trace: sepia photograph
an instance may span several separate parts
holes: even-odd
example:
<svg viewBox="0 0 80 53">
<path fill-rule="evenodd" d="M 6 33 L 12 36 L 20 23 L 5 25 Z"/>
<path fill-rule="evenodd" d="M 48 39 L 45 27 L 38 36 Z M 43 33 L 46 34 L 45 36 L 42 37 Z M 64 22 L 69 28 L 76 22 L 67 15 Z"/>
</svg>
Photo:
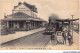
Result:
<svg viewBox="0 0 80 53">
<path fill-rule="evenodd" d="M 79 50 L 79 0 L 0 0 L 0 50 Z"/>
</svg>

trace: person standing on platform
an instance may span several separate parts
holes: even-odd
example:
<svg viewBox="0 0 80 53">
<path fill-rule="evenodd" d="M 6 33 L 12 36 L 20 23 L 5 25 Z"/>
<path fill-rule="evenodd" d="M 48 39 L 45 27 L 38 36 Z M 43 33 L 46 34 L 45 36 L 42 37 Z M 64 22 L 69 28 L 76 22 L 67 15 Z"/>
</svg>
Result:
<svg viewBox="0 0 80 53">
<path fill-rule="evenodd" d="M 72 37 L 70 33 L 68 31 L 68 37 L 69 47 L 72 43 Z"/>
<path fill-rule="evenodd" d="M 66 34 L 64 30 L 62 34 L 63 38 L 63 44 L 66 44 Z"/>
<path fill-rule="evenodd" d="M 53 45 L 56 45 L 56 34 L 53 32 L 51 36 L 51 41 Z"/>
</svg>

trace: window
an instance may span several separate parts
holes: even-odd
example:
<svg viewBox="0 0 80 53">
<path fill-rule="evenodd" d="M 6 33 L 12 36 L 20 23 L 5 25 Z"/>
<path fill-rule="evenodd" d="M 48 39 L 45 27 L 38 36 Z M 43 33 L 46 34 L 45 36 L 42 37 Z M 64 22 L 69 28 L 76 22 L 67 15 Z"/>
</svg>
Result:
<svg viewBox="0 0 80 53">
<path fill-rule="evenodd" d="M 24 8 L 18 8 L 21 9 L 26 9 Z"/>
</svg>

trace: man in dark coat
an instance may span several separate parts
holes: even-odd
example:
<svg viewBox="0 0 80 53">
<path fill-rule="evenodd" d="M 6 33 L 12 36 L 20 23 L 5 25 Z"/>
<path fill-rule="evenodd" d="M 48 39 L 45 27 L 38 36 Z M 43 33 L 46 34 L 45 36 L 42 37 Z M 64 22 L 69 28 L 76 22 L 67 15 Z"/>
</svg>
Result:
<svg viewBox="0 0 80 53">
<path fill-rule="evenodd" d="M 70 33 L 68 33 L 68 40 L 70 46 L 72 43 L 72 37 Z"/>
<path fill-rule="evenodd" d="M 62 34 L 63 38 L 63 44 L 66 44 L 66 34 L 64 30 Z"/>
</svg>

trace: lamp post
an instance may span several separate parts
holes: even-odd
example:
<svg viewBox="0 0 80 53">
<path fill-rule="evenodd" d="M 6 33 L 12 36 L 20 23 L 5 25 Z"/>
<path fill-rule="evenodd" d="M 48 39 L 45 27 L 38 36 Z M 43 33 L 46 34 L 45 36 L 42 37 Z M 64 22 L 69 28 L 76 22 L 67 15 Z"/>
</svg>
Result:
<svg viewBox="0 0 80 53">
<path fill-rule="evenodd" d="M 72 42 L 73 40 L 73 21 L 72 22 Z M 73 16 L 75 15 L 70 15 L 72 16 L 72 21 L 73 19 Z"/>
</svg>

